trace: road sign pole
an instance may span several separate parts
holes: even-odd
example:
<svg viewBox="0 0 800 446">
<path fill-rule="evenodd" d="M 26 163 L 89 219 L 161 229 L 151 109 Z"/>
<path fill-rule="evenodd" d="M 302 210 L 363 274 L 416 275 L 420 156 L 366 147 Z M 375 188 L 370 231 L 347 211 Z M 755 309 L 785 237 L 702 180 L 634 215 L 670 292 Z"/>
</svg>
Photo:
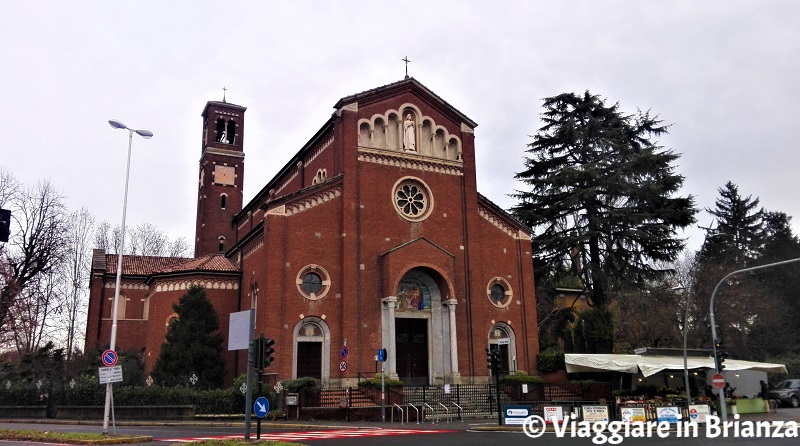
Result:
<svg viewBox="0 0 800 446">
<path fill-rule="evenodd" d="M 384 363 L 385 365 L 385 360 L 381 362 L 381 406 L 382 422 L 385 422 L 385 384 L 385 376 L 384 369 L 385 371 Z"/>
<path fill-rule="evenodd" d="M 250 440 L 252 406 L 252 372 L 254 364 L 253 361 L 253 336 L 255 325 L 255 312 L 254 308 L 250 308 L 250 319 L 248 337 L 248 360 L 246 376 L 246 395 L 245 428 L 245 439 Z"/>
</svg>

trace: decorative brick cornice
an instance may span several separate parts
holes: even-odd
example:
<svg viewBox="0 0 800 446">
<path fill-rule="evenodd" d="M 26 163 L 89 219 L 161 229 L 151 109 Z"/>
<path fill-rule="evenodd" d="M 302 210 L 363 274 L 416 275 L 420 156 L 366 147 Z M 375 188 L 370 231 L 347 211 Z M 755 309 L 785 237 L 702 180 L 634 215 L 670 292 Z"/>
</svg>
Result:
<svg viewBox="0 0 800 446">
<path fill-rule="evenodd" d="M 145 284 L 140 282 L 136 283 L 122 281 L 119 288 L 123 289 L 144 290 L 149 289 L 149 286 Z M 104 282 L 104 288 L 110 289 L 114 289 L 116 285 L 115 281 Z"/>
<path fill-rule="evenodd" d="M 334 139 L 332 133 L 330 136 L 320 143 L 310 152 L 309 156 L 305 158 L 304 163 L 306 165 L 310 164 L 313 160 L 319 156 L 325 149 L 331 145 Z"/>
<path fill-rule="evenodd" d="M 334 188 L 328 189 L 316 194 L 285 205 L 285 215 L 288 216 L 294 215 L 331 200 L 340 196 L 342 192 L 341 187 L 336 187 Z"/>
<path fill-rule="evenodd" d="M 179 290 L 185 290 L 192 286 L 197 285 L 203 286 L 206 289 L 210 289 L 236 290 L 240 287 L 238 281 L 234 280 L 183 280 L 181 281 L 174 281 L 158 283 L 155 287 L 155 292 L 163 292 Z"/>
<path fill-rule="evenodd" d="M 463 170 L 461 161 L 454 161 L 435 158 L 430 158 L 420 155 L 416 155 L 408 153 L 402 153 L 359 147 L 359 161 L 404 168 L 453 175 L 463 176 Z"/>
<path fill-rule="evenodd" d="M 519 231 L 517 231 L 509 225 L 504 222 L 499 218 L 490 210 L 482 206 L 479 206 L 479 215 L 485 219 L 493 225 L 501 230 L 508 235 L 515 239 L 517 239 L 519 235 Z"/>
<path fill-rule="evenodd" d="M 247 258 L 254 252 L 263 246 L 263 235 L 261 235 L 256 238 L 248 243 L 242 250 L 243 258 Z"/>
<path fill-rule="evenodd" d="M 298 172 L 296 169 L 294 172 L 281 182 L 280 186 L 277 188 L 277 192 L 275 193 L 280 193 L 288 184 L 298 176 Z"/>
</svg>

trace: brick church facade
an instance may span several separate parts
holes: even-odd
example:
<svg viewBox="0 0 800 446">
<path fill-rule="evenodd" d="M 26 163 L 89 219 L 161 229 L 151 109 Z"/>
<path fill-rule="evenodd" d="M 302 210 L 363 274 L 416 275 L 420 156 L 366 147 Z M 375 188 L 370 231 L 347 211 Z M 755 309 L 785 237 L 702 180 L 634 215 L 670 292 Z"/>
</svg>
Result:
<svg viewBox="0 0 800 446">
<path fill-rule="evenodd" d="M 379 347 L 387 348 L 386 374 L 412 384 L 480 383 L 488 380 L 485 347 L 500 348 L 504 369 L 535 372 L 538 341 L 530 230 L 476 191 L 475 123 L 412 77 L 401 81 L 340 99 L 333 114 L 281 170 L 247 203 L 243 203 L 245 108 L 225 102 L 208 102 L 204 109 L 194 258 L 124 256 L 117 340 L 118 350 L 144 349 L 146 375 L 155 364 L 170 319 L 176 316 L 171 308 L 192 284 L 203 284 L 220 317 L 221 331 L 227 338 L 230 313 L 256 308 L 256 332 L 275 339 L 275 360 L 268 371 L 282 379 L 311 376 L 328 385 L 353 385 L 359 376 L 371 377 L 379 368 L 375 359 Z M 86 350 L 107 346 L 110 336 L 117 256 L 97 250 L 93 258 Z M 246 372 L 247 351 L 225 352 L 227 380 Z M 341 347 L 347 345 L 347 358 L 341 358 Z"/>
</svg>

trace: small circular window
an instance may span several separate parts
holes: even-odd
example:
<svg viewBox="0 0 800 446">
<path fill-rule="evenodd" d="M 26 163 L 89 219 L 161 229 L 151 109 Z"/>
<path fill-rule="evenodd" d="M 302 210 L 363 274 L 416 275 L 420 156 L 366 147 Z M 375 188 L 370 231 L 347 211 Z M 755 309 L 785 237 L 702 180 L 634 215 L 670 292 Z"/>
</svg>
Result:
<svg viewBox="0 0 800 446">
<path fill-rule="evenodd" d="M 299 291 L 304 297 L 313 300 L 320 299 L 326 295 L 330 288 L 330 280 L 328 275 L 324 268 L 313 264 L 305 267 L 299 272 L 296 279 L 296 283 Z"/>
<path fill-rule="evenodd" d="M 433 207 L 433 197 L 428 187 L 421 180 L 411 177 L 405 177 L 397 182 L 393 189 L 393 203 L 397 211 L 406 219 L 412 221 L 421 221 L 428 217 Z"/>
<path fill-rule="evenodd" d="M 487 297 L 494 306 L 501 308 L 508 306 L 512 299 L 513 295 L 510 285 L 506 280 L 500 277 L 496 277 L 490 281 L 487 287 Z"/>
</svg>

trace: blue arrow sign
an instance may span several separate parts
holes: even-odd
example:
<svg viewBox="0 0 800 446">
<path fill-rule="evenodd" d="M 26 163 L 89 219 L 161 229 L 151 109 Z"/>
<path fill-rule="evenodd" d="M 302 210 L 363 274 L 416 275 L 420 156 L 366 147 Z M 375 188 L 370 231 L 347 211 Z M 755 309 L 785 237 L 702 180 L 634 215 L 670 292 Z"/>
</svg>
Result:
<svg viewBox="0 0 800 446">
<path fill-rule="evenodd" d="M 254 412 L 257 417 L 262 418 L 266 416 L 269 411 L 269 403 L 266 397 L 261 397 L 257 398 L 254 404 Z"/>
</svg>

